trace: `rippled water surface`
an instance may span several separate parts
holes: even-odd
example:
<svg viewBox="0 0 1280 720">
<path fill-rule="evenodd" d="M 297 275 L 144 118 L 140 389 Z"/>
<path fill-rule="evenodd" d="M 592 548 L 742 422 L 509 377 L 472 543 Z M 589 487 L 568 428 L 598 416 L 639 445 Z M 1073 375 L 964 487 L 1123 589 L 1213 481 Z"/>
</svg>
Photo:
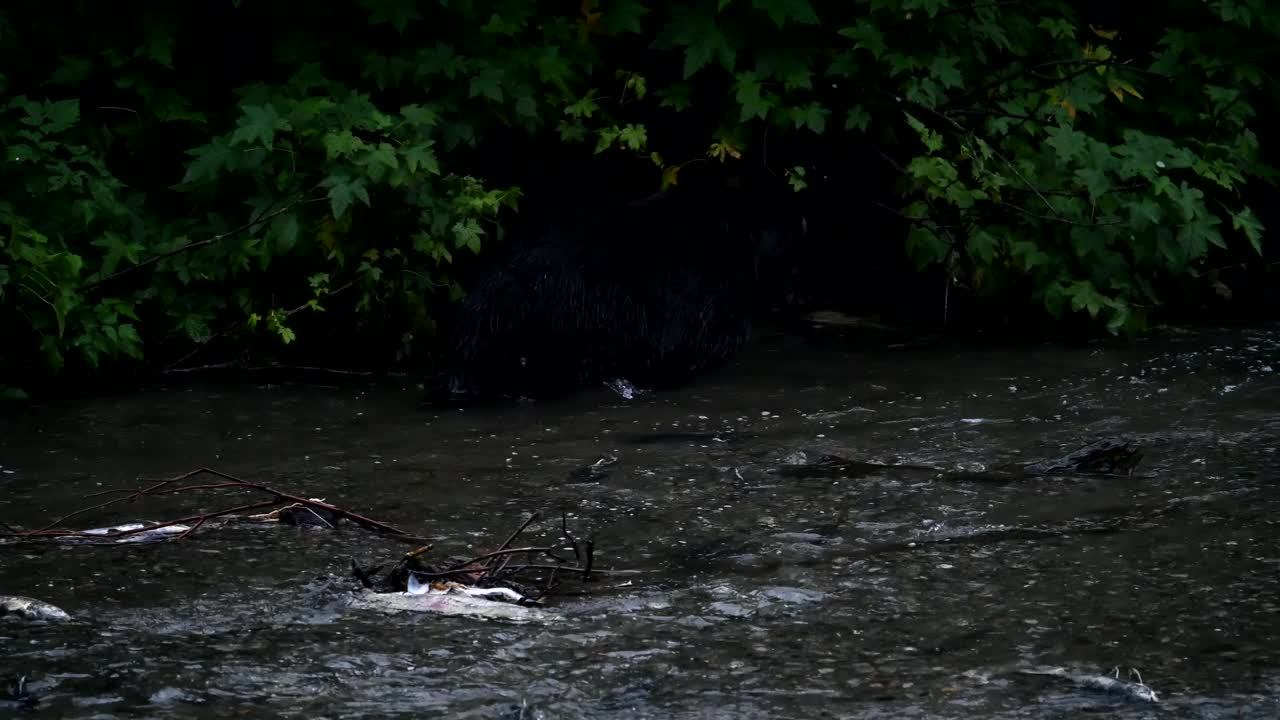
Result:
<svg viewBox="0 0 1280 720">
<path fill-rule="evenodd" d="M 406 547 L 357 530 L 234 529 L 200 532 L 184 542 L 122 547 L 0 546 L 0 594 L 33 596 L 61 606 L 79 620 L 63 626 L 0 622 L 0 692 L 23 675 L 36 702 L 23 717 L 335 717 L 757 718 L 894 717 L 1006 718 L 1129 717 L 1280 717 L 1280 494 L 1276 435 L 1280 430 L 1280 330 L 1171 332 L 1130 347 L 809 346 L 784 337 L 766 340 L 727 369 L 680 391 L 625 403 L 602 387 L 554 404 L 459 411 L 419 409 L 412 390 L 392 381 L 273 385 L 177 384 L 32 413 L 4 426 L 0 444 L 0 522 L 30 528 L 90 503 L 85 494 L 148 483 L 204 465 L 376 517 L 432 539 L 441 555 L 475 555 L 495 546 L 532 510 L 553 518 L 565 511 L 580 535 L 596 534 L 597 564 L 650 572 L 598 583 L 565 623 L 543 626 L 358 612 L 325 601 L 312 580 L 404 551 Z M 824 456 L 953 470 L 1002 466 L 1052 457 L 1102 436 L 1131 436 L 1146 453 L 1134 477 L 970 478 L 918 469 L 806 469 Z M 1156 704 L 1021 670 L 1035 667 L 1128 678 L 1133 667 L 1159 698 Z M 180 516 L 210 499 L 188 496 L 176 503 L 131 505 L 84 520 L 93 524 Z M 617 458 L 601 477 L 579 471 L 602 458 Z"/>
</svg>

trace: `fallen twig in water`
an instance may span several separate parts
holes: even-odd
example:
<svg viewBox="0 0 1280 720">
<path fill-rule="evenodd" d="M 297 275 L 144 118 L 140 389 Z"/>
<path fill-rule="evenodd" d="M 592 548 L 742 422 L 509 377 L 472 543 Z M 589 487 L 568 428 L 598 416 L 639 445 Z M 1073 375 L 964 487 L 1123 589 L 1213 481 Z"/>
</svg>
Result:
<svg viewBox="0 0 1280 720">
<path fill-rule="evenodd" d="M 486 559 L 486 567 L 493 567 L 493 559 L 507 552 L 507 549 L 522 532 L 533 522 L 540 516 L 535 512 L 530 515 L 518 528 L 509 535 L 495 553 L 491 553 L 487 558 L 477 558 L 480 559 Z M 502 564 L 505 565 L 510 555 L 503 558 Z"/>
<path fill-rule="evenodd" d="M 132 490 L 117 489 L 90 494 L 87 499 L 105 495 L 127 493 L 127 497 L 121 497 L 72 512 L 39 529 L 26 531 L 11 530 L 3 535 L 19 540 L 42 540 L 74 538 L 112 542 L 139 533 L 154 533 L 160 529 L 189 524 L 179 532 L 167 533 L 164 539 L 181 541 L 211 520 L 287 504 L 268 514 L 256 516 L 252 519 L 271 521 L 279 519 L 290 508 L 305 510 L 308 517 L 313 517 L 320 522 L 301 522 L 295 515 L 294 524 L 320 524 L 331 528 L 335 519 L 343 519 L 365 529 L 400 540 L 420 544 L 426 541 L 390 525 L 317 499 L 304 498 L 263 485 L 247 481 L 211 468 L 200 468 L 140 489 Z M 60 529 L 68 520 L 122 503 L 132 503 L 142 499 L 206 490 L 248 490 L 270 495 L 272 499 L 146 525 L 141 524 L 94 530 L 74 530 Z M 214 483 L 173 485 L 203 474 L 212 475 L 224 481 Z"/>
<path fill-rule="evenodd" d="M 562 531 L 565 537 L 570 543 L 577 561 L 582 567 L 583 577 L 584 581 L 589 581 L 592 568 L 594 552 L 594 540 L 588 540 L 581 544 L 573 536 L 568 529 L 567 520 L 567 514 L 562 512 Z"/>
</svg>

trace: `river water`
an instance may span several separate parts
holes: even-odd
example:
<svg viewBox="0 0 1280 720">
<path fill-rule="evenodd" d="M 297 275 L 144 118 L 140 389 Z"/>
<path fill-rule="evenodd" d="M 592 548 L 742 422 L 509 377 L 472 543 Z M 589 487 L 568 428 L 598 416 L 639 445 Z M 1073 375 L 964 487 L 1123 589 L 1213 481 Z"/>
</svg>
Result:
<svg viewBox="0 0 1280 720">
<path fill-rule="evenodd" d="M 396 556 L 407 547 L 349 527 L 337 531 L 229 528 L 199 532 L 182 543 L 108 546 L 0 545 L 0 594 L 33 596 L 65 608 L 77 621 L 39 626 L 0 621 L 0 697 L 22 676 L 35 703 L 23 717 L 851 718 L 1280 717 L 1280 485 L 1280 329 L 1166 331 L 1133 345 L 979 347 L 941 343 L 889 346 L 878 339 L 816 346 L 783 336 L 766 337 L 733 365 L 682 390 L 625 403 L 603 387 L 551 404 L 461 410 L 418 408 L 410 381 L 348 379 L 334 384 L 183 382 L 37 410 L 4 425 L 0 447 L 0 522 L 30 529 L 91 503 L 89 492 L 134 487 L 204 465 L 365 514 L 431 538 L 440 555 L 476 555 L 495 546 L 532 510 L 557 520 L 563 511 L 579 536 L 595 535 L 597 566 L 645 570 L 644 575 L 595 582 L 568 623 L 524 625 L 440 616 L 391 616 L 325 603 L 314 579 Z M 913 469 L 836 470 L 813 463 L 829 454 L 850 460 L 976 469 L 1057 456 L 1096 438 L 1122 435 L 1141 442 L 1146 454 L 1133 477 L 1047 477 L 983 481 Z M 236 503 L 188 494 L 85 517 L 79 527 L 172 516 Z M 1134 668 L 1159 700 L 1151 703 L 1027 668 L 1129 679 Z M 530 540 L 556 537 L 554 523 L 532 529 Z M 605 458 L 615 462 L 594 475 L 580 470 Z"/>
</svg>

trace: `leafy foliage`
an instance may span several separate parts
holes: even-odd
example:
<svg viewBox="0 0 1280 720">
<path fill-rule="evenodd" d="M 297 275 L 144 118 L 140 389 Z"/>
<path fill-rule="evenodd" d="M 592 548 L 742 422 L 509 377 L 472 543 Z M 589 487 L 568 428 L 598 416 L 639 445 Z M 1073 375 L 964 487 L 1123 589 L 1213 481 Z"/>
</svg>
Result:
<svg viewBox="0 0 1280 720">
<path fill-rule="evenodd" d="M 985 4 L 958 0 L 726 0 L 652 5 L 635 0 L 582 0 L 579 6 L 525 0 L 424 2 L 363 0 L 343 8 L 296 13 L 271 3 L 161 4 L 123 18 L 104 5 L 75 1 L 0 9 L 0 143 L 3 147 L 0 256 L 1 381 L 20 385 L 19 368 L 91 370 L 121 363 L 190 364 L 203 348 L 265 347 L 331 334 L 339 346 L 356 337 L 393 338 L 391 353 L 402 359 L 435 332 L 437 316 L 462 294 L 467 261 L 495 241 L 526 189 L 546 182 L 548 156 L 580 169 L 590 157 L 614 157 L 654 188 L 678 185 L 688 163 L 764 164 L 781 169 L 797 192 L 838 168 L 850 193 L 891 182 L 905 233 L 889 238 L 922 268 L 941 268 L 951 283 L 977 296 L 1036 300 L 1053 317 L 1088 316 L 1115 332 L 1140 328 L 1174 295 L 1214 288 L 1212 261 L 1257 263 L 1266 251 L 1261 207 L 1276 173 L 1263 149 L 1278 87 L 1263 59 L 1280 34 L 1280 8 L 1259 0 L 1174 1 L 1156 15 L 1056 0 Z M 881 167 L 837 167 L 850 147 L 871 148 Z"/>
<path fill-rule="evenodd" d="M 1193 3 L 1175 4 L 1173 17 L 1197 28 L 1195 52 L 1184 28 L 1162 29 L 1155 44 L 1121 42 L 1130 30 L 1107 30 L 1087 23 L 1073 5 L 1036 2 L 1011 14 L 998 5 L 965 9 L 951 3 L 928 3 L 918 17 L 894 23 L 888 8 L 878 9 L 848 32 L 860 54 L 903 71 L 894 88 L 909 134 L 886 130 L 896 141 L 913 142 L 919 153 L 904 166 L 912 196 L 904 212 L 916 221 L 907 248 L 922 263 L 945 263 L 958 278 L 980 291 L 996 291 L 1025 279 L 1049 312 L 1058 317 L 1068 309 L 1104 319 L 1111 330 L 1140 325 L 1161 300 L 1157 288 L 1163 280 L 1196 272 L 1214 248 L 1229 249 L 1228 242 L 1242 243 L 1261 256 L 1261 225 L 1241 197 L 1249 180 L 1274 180 L 1274 170 L 1261 163 L 1249 99 L 1275 90 L 1262 81 L 1261 56 L 1231 50 L 1242 32 L 1275 40 L 1280 16 L 1253 23 L 1251 9 L 1263 10 L 1262 3 L 1217 4 L 1223 25 Z M 911 41 L 928 36 L 924 23 L 943 29 L 944 43 L 923 45 Z M 1144 65 L 1139 49 L 1156 53 Z M 1137 35 L 1150 31 L 1136 22 L 1131 31 Z"/>
</svg>

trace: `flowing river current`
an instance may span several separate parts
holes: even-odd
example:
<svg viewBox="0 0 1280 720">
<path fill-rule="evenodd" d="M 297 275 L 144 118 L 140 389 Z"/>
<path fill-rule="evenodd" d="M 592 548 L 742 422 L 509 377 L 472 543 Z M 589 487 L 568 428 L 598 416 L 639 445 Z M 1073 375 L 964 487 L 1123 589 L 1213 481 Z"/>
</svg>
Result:
<svg viewBox="0 0 1280 720">
<path fill-rule="evenodd" d="M 439 556 L 476 556 L 496 546 L 533 511 L 555 520 L 530 529 L 531 541 L 557 541 L 562 512 L 578 535 L 595 537 L 596 566 L 645 571 L 588 584 L 568 622 L 526 624 L 425 614 L 392 615 L 327 603 L 317 578 L 397 557 L 409 547 L 356 528 L 202 528 L 181 542 L 95 546 L 28 542 L 0 544 L 0 594 L 38 598 L 70 613 L 70 622 L 30 623 L 0 616 L 0 714 L 36 718 L 376 717 L 545 718 L 1276 718 L 1280 710 L 1280 328 L 1166 331 L 1135 344 L 999 346 L 869 341 L 815 344 L 778 336 L 764 338 L 728 367 L 680 390 L 625 401 L 602 386 L 556 402 L 456 410 L 420 408 L 411 380 L 343 378 L 327 383 L 187 380 L 32 410 L 0 423 L 0 524 L 31 530 L 101 500 L 90 493 L 143 486 L 204 465 L 307 498 L 317 498 L 430 538 Z M 1057 456 L 1109 436 L 1135 441 L 1145 454 L 1132 476 L 985 477 L 979 471 Z M 198 492 L 119 506 L 69 522 L 78 528 L 179 517 L 229 503 Z"/>
</svg>

